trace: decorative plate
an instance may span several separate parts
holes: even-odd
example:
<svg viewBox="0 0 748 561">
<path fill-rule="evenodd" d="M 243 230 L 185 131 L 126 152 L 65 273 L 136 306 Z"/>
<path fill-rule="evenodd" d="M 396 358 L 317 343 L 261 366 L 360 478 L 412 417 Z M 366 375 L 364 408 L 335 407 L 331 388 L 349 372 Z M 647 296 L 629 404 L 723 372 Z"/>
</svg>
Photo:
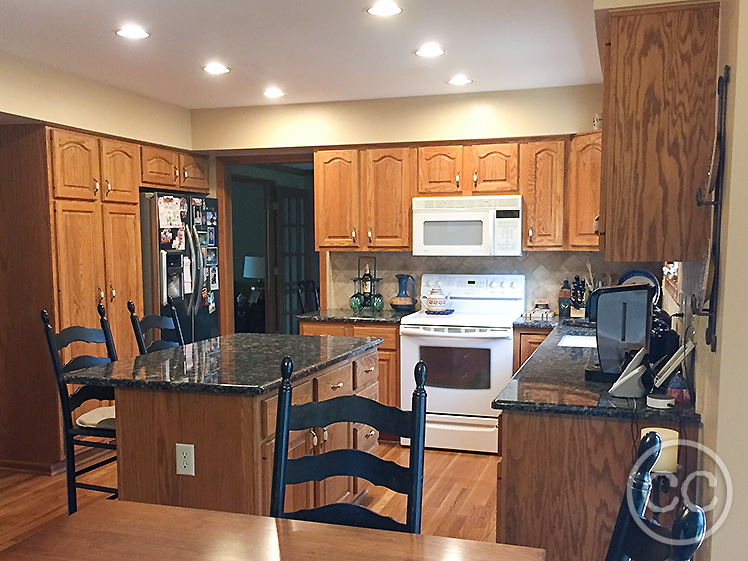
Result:
<svg viewBox="0 0 748 561">
<path fill-rule="evenodd" d="M 649 284 L 654 287 L 655 291 L 654 292 L 653 303 L 657 303 L 660 297 L 661 289 L 660 283 L 653 273 L 645 270 L 638 270 L 634 269 L 628 271 L 621 276 L 618 283 L 620 285 L 645 284 Z"/>
</svg>

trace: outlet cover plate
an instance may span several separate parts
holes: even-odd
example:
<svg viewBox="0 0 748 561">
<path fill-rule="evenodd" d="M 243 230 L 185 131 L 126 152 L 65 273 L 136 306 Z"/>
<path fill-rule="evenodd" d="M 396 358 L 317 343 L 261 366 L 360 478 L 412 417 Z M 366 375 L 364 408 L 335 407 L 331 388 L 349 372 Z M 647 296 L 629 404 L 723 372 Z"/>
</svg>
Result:
<svg viewBox="0 0 748 561">
<path fill-rule="evenodd" d="M 176 471 L 177 475 L 184 475 L 195 476 L 194 449 L 194 445 L 190 444 L 184 444 L 176 443 Z"/>
</svg>

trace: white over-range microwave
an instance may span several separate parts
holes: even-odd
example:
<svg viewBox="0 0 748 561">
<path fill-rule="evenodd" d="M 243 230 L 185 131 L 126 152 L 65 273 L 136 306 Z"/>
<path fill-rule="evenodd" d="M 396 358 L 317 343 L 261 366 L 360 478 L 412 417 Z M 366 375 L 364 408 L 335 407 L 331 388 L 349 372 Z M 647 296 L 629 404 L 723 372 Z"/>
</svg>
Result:
<svg viewBox="0 0 748 561">
<path fill-rule="evenodd" d="M 496 195 L 498 196 L 413 197 L 413 255 L 432 256 L 516 256 L 522 253 L 522 197 L 518 195 Z"/>
</svg>

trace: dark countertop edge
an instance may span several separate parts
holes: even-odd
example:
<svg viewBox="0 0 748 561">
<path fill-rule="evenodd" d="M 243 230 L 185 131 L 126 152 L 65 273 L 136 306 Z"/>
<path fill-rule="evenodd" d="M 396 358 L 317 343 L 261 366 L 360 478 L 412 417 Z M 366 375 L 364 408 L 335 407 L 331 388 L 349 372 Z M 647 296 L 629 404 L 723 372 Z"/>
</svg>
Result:
<svg viewBox="0 0 748 561">
<path fill-rule="evenodd" d="M 412 312 L 382 311 L 380 316 L 367 316 L 355 315 L 352 310 L 338 309 L 332 309 L 306 313 L 298 314 L 297 319 L 302 321 L 325 322 L 341 322 L 354 323 L 358 322 L 380 324 L 399 325 L 402 318 Z"/>
<path fill-rule="evenodd" d="M 647 407 L 633 411 L 627 408 L 618 408 L 580 405 L 516 402 L 512 402 L 493 400 L 492 409 L 513 412 L 554 414 L 609 418 L 632 419 L 654 421 L 664 421 L 676 423 L 680 422 L 684 423 L 701 425 L 701 417 L 699 413 L 691 412 L 682 415 L 673 409 L 656 409 Z"/>
<path fill-rule="evenodd" d="M 157 390 L 177 392 L 202 393 L 237 395 L 262 395 L 270 392 L 278 388 L 281 382 L 279 363 L 278 368 L 278 379 L 260 386 L 253 385 L 209 384 L 190 382 L 180 383 L 160 381 L 132 380 L 121 378 L 110 378 L 104 379 L 96 378 L 76 377 L 74 372 L 64 375 L 67 383 L 106 387 Z M 292 382 L 296 381 L 375 348 L 384 342 L 382 338 L 365 338 L 370 340 L 355 349 L 329 360 L 311 365 L 294 371 L 291 378 Z"/>
</svg>

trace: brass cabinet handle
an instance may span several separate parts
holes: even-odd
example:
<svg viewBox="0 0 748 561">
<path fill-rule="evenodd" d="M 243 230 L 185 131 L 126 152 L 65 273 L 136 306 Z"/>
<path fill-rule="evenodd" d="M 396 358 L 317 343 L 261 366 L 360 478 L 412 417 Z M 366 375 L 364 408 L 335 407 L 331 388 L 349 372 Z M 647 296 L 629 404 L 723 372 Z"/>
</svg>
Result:
<svg viewBox="0 0 748 561">
<path fill-rule="evenodd" d="M 372 230 L 371 226 L 368 230 L 368 240 L 371 245 L 372 242 Z"/>
<path fill-rule="evenodd" d="M 105 298 L 105 294 L 100 285 L 97 285 L 97 289 L 99 293 L 99 303 L 103 302 Z"/>
<path fill-rule="evenodd" d="M 178 169 L 175 165 L 174 168 L 174 179 L 176 182 L 179 178 L 179 174 Z"/>
<path fill-rule="evenodd" d="M 356 243 L 356 230 L 355 226 L 352 230 L 352 239 L 353 243 Z"/>
<path fill-rule="evenodd" d="M 336 390 L 342 388 L 344 384 L 342 383 L 344 382 L 340 382 L 337 384 L 331 385 L 331 390 Z"/>
<path fill-rule="evenodd" d="M 112 284 L 113 283 L 110 283 L 111 301 L 115 301 L 114 300 L 116 296 L 116 292 Z"/>
<path fill-rule="evenodd" d="M 326 428 L 323 428 L 323 443 L 327 442 L 328 440 L 328 432 Z"/>
<path fill-rule="evenodd" d="M 459 188 L 460 186 L 460 173 L 461 172 L 457 171 L 456 176 L 456 187 Z"/>
<path fill-rule="evenodd" d="M 599 226 L 600 219 L 600 215 L 598 215 L 594 218 L 593 223 L 593 231 L 596 235 L 600 235 Z"/>
<path fill-rule="evenodd" d="M 93 178 L 95 188 L 94 189 L 94 194 L 98 193 L 100 189 L 100 185 L 98 180 L 95 178 Z"/>
<path fill-rule="evenodd" d="M 364 370 L 364 373 L 368 373 L 374 371 L 375 367 L 376 366 L 370 366 Z"/>
<path fill-rule="evenodd" d="M 184 169 L 183 167 L 184 176 L 185 181 L 188 177 L 188 172 L 186 167 Z"/>
<path fill-rule="evenodd" d="M 533 241 L 533 229 L 531 226 L 529 229 L 529 242 L 532 243 Z"/>
<path fill-rule="evenodd" d="M 108 194 L 112 191 L 112 187 L 110 182 L 109 180 L 105 180 L 106 185 L 107 187 L 107 191 L 106 195 L 108 196 Z"/>
<path fill-rule="evenodd" d="M 318 444 L 318 437 L 314 429 L 310 429 L 310 432 L 312 436 L 312 439 L 313 447 L 316 447 Z"/>
<path fill-rule="evenodd" d="M 364 435 L 364 438 L 368 438 L 367 439 L 372 437 L 376 434 L 376 430 L 374 428 Z"/>
<path fill-rule="evenodd" d="M 477 188 L 478 184 L 478 177 L 477 170 L 478 169 L 474 170 L 474 175 L 473 180 L 474 184 L 474 188 Z"/>
</svg>

